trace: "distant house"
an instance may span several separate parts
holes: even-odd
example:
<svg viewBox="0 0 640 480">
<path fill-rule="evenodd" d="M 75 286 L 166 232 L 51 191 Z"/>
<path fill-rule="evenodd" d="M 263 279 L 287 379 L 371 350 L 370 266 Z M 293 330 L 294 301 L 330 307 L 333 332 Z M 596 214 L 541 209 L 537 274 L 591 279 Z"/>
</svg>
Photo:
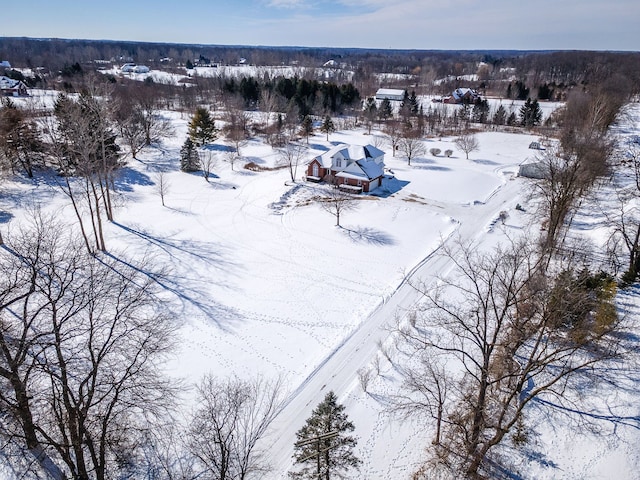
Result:
<svg viewBox="0 0 640 480">
<path fill-rule="evenodd" d="M 126 63 L 119 69 L 124 73 L 147 73 L 150 71 L 149 67 L 148 67 L 144 65 L 138 65 L 134 63 Z"/>
<path fill-rule="evenodd" d="M 3 60 L 1 61 L 0 62 L 0 68 L 11 68 L 11 65 L 9 61 Z"/>
<path fill-rule="evenodd" d="M 397 89 L 380 88 L 377 91 L 375 96 L 376 100 L 384 100 L 386 99 L 392 101 L 403 101 L 405 94 L 405 90 Z"/>
<path fill-rule="evenodd" d="M 28 96 L 27 86 L 21 81 L 12 79 L 8 77 L 4 76 L 0 76 L 0 91 L 3 96 Z"/>
<path fill-rule="evenodd" d="M 358 192 L 369 192 L 380 186 L 384 172 L 384 152 L 371 145 L 362 146 L 341 144 L 334 147 L 328 151 L 312 159 L 307 168 L 306 176 L 308 181 L 320 182 L 324 180 L 345 189 Z"/>
<path fill-rule="evenodd" d="M 472 89 L 468 88 L 456 88 L 452 93 L 452 94 L 442 99 L 442 103 L 455 104 L 476 104 L 482 100 L 481 95 L 476 91 Z"/>
</svg>

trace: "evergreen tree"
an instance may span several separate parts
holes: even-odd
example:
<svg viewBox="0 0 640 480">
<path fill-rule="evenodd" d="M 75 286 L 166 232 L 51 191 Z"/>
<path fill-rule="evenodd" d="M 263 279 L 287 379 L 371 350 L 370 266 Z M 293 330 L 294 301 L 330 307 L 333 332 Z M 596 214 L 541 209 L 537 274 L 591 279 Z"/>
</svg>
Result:
<svg viewBox="0 0 640 480">
<path fill-rule="evenodd" d="M 379 117 L 383 120 L 385 120 L 392 117 L 393 115 L 392 106 L 389 99 L 386 98 L 381 102 L 380 106 L 379 111 Z"/>
<path fill-rule="evenodd" d="M 193 172 L 199 170 L 200 166 L 200 160 L 198 152 L 195 145 L 191 139 L 192 138 L 187 138 L 181 148 L 180 152 L 181 170 L 185 172 Z"/>
<path fill-rule="evenodd" d="M 189 124 L 189 128 L 188 133 L 191 141 L 200 146 L 204 145 L 213 141 L 217 138 L 217 128 L 215 127 L 215 123 L 209 112 L 209 110 L 203 107 L 198 107 L 195 112 Z"/>
<path fill-rule="evenodd" d="M 302 123 L 302 132 L 306 138 L 307 142 L 308 145 L 309 142 L 309 137 L 313 132 L 313 121 L 311 117 L 307 115 L 303 118 Z"/>
<path fill-rule="evenodd" d="M 40 139 L 36 124 L 26 116 L 25 110 L 17 108 L 9 97 L 0 99 L 0 162 L 6 162 L 14 172 L 17 167 L 21 167 L 29 177 L 33 177 L 33 166 L 41 160 L 44 147 Z"/>
<path fill-rule="evenodd" d="M 517 121 L 517 118 L 515 112 L 511 112 L 508 118 L 507 119 L 507 124 L 508 126 L 512 126 L 516 125 Z"/>
<path fill-rule="evenodd" d="M 542 118 L 542 111 L 539 105 L 537 100 L 531 100 L 531 98 L 527 98 L 525 104 L 521 107 L 520 112 L 520 124 L 526 128 L 530 128 L 534 126 L 540 125 Z"/>
<path fill-rule="evenodd" d="M 411 115 L 417 115 L 420 107 L 415 91 L 412 91 L 408 101 L 409 109 Z"/>
<path fill-rule="evenodd" d="M 516 82 L 517 94 L 516 99 L 521 100 L 525 100 L 529 95 L 529 89 L 522 81 L 518 81 Z"/>
<path fill-rule="evenodd" d="M 493 123 L 496 125 L 504 125 L 506 122 L 507 118 L 506 109 L 501 104 L 494 114 L 493 119 Z"/>
<path fill-rule="evenodd" d="M 545 84 L 539 86 L 538 91 L 538 99 L 541 100 L 548 100 L 552 99 L 553 91 L 550 86 L 546 83 L 543 83 Z"/>
<path fill-rule="evenodd" d="M 484 99 L 474 105 L 472 111 L 472 120 L 477 123 L 486 123 L 488 118 L 489 112 L 489 105 L 487 100 Z"/>
<path fill-rule="evenodd" d="M 411 111 L 410 100 L 409 96 L 407 91 L 405 90 L 403 95 L 403 99 L 400 106 L 399 111 L 400 115 L 405 118 L 410 116 Z"/>
<path fill-rule="evenodd" d="M 326 134 L 327 142 L 329 139 L 329 134 L 335 131 L 336 129 L 334 124 L 330 116 L 329 115 L 325 116 L 325 117 L 321 126 L 321 131 Z"/>
<path fill-rule="evenodd" d="M 348 434 L 356 427 L 348 420 L 344 406 L 337 403 L 337 397 L 333 392 L 329 392 L 307 420 L 305 425 L 296 433 L 297 441 L 295 445 L 294 456 L 297 465 L 301 466 L 300 471 L 289 473 L 292 478 L 303 479 L 331 480 L 331 478 L 344 478 L 344 473 L 352 468 L 359 468 L 361 460 L 354 455 L 353 451 L 357 442 L 356 438 Z"/>
</svg>

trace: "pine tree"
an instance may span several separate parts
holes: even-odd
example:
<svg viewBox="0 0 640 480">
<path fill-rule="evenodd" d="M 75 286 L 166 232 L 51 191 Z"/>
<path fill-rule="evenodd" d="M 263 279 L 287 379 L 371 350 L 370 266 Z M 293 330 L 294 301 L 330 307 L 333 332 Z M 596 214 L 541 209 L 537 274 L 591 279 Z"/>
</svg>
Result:
<svg viewBox="0 0 640 480">
<path fill-rule="evenodd" d="M 379 112 L 379 117 L 383 120 L 385 120 L 392 117 L 393 113 L 392 106 L 389 99 L 385 98 L 383 100 L 380 105 Z"/>
<path fill-rule="evenodd" d="M 520 122 L 523 127 L 530 128 L 536 126 L 540 124 L 542 119 L 542 112 L 537 100 L 537 99 L 532 101 L 531 98 L 527 98 L 525 104 L 521 107 L 520 112 Z"/>
<path fill-rule="evenodd" d="M 403 95 L 403 99 L 400 106 L 399 111 L 400 115 L 405 118 L 409 116 L 411 112 L 410 105 L 410 101 L 409 96 L 407 91 L 405 90 Z"/>
<path fill-rule="evenodd" d="M 200 166 L 200 161 L 198 152 L 191 138 L 187 138 L 181 148 L 180 152 L 181 170 L 185 172 L 193 172 L 199 170 Z"/>
<path fill-rule="evenodd" d="M 410 96 L 409 99 L 409 107 L 411 115 L 417 115 L 419 110 L 419 104 L 415 91 L 412 91 Z"/>
<path fill-rule="evenodd" d="M 493 123 L 496 125 L 504 125 L 506 122 L 507 118 L 506 109 L 501 104 L 494 114 L 493 119 Z"/>
<path fill-rule="evenodd" d="M 307 420 L 305 425 L 296 433 L 297 441 L 295 445 L 294 456 L 297 465 L 301 465 L 301 470 L 289 474 L 293 479 L 306 479 L 329 480 L 333 478 L 344 478 L 344 473 L 352 468 L 358 468 L 362 461 L 353 454 L 357 441 L 355 437 L 348 434 L 356 427 L 348 420 L 344 406 L 337 403 L 337 397 L 333 392 L 329 392 Z"/>
<path fill-rule="evenodd" d="M 217 138 L 217 129 L 208 109 L 202 107 L 198 107 L 195 112 L 189 124 L 189 128 L 188 133 L 190 138 L 195 144 L 200 146 L 213 141 Z"/>
<path fill-rule="evenodd" d="M 489 112 L 489 105 L 487 100 L 484 99 L 474 105 L 472 111 L 471 115 L 474 122 L 479 123 L 486 123 L 488 118 Z"/>
<path fill-rule="evenodd" d="M 321 127 L 321 131 L 326 134 L 327 142 L 329 139 L 329 134 L 335 131 L 336 129 L 334 124 L 330 116 L 328 114 L 324 119 L 322 124 Z"/>
</svg>

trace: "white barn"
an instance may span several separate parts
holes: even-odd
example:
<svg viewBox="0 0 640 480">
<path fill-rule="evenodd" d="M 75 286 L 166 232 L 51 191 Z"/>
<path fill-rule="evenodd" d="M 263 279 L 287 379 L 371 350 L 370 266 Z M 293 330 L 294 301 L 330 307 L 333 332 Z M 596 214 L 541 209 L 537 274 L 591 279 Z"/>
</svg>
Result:
<svg viewBox="0 0 640 480">
<path fill-rule="evenodd" d="M 403 101 L 405 94 L 405 90 L 397 89 L 380 88 L 377 91 L 375 96 L 376 100 L 383 100 L 387 99 L 391 101 Z"/>
</svg>

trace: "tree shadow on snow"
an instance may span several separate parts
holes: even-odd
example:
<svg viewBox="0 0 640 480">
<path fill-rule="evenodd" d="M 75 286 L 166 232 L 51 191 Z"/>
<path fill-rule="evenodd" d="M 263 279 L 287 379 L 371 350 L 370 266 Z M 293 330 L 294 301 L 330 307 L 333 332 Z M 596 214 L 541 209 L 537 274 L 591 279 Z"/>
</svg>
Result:
<svg viewBox="0 0 640 480">
<path fill-rule="evenodd" d="M 14 215 L 8 212 L 4 211 L 0 211 L 0 224 L 5 224 L 9 222 L 14 216 Z"/>
<path fill-rule="evenodd" d="M 438 163 L 434 160 L 429 158 L 420 157 L 417 157 L 412 159 L 412 166 L 415 167 L 417 163 L 418 165 L 423 164 L 434 164 Z"/>
<path fill-rule="evenodd" d="M 393 237 L 382 231 L 369 227 L 356 227 L 355 229 L 351 229 L 343 227 L 342 230 L 354 243 L 367 243 L 372 245 L 385 246 L 395 245 L 395 241 Z"/>
<path fill-rule="evenodd" d="M 213 144 L 207 144 L 202 147 L 203 150 L 218 152 L 234 152 L 235 148 L 232 147 L 227 145 Z"/>
<path fill-rule="evenodd" d="M 313 150 L 328 151 L 329 149 L 327 146 L 319 144 L 313 143 L 312 143 L 308 145 L 309 149 Z"/>
<path fill-rule="evenodd" d="M 154 185 L 154 183 L 149 176 L 131 168 L 125 166 L 118 170 L 118 173 L 115 179 L 116 190 L 123 192 L 132 192 L 134 186 L 149 186 Z"/>
<path fill-rule="evenodd" d="M 475 159 L 470 161 L 477 164 L 493 166 L 495 165 L 499 165 L 500 164 L 494 161 L 483 159 Z"/>
<path fill-rule="evenodd" d="M 213 283 L 211 277 L 202 278 L 189 266 L 195 262 L 203 263 L 215 269 L 223 270 L 227 273 L 231 273 L 237 266 L 223 257 L 220 246 L 208 241 L 182 240 L 158 237 L 146 232 L 114 222 L 113 224 L 145 241 L 151 258 L 163 258 L 173 271 L 169 272 L 156 273 L 148 269 L 141 269 L 112 254 L 107 254 L 116 260 L 139 271 L 154 281 L 163 289 L 171 293 L 181 302 L 183 312 L 188 318 L 188 311 L 190 307 L 195 308 L 224 331 L 230 331 L 231 325 L 242 319 L 242 315 L 232 309 L 212 300 L 208 287 Z M 231 288 L 229 282 L 217 285 L 227 288 Z"/>
<path fill-rule="evenodd" d="M 212 321 L 222 330 L 226 332 L 231 332 L 231 325 L 237 322 L 243 318 L 239 313 L 227 307 L 212 301 L 209 295 L 204 291 L 195 287 L 193 282 L 185 282 L 184 275 L 175 275 L 143 269 L 111 253 L 106 253 L 105 255 L 127 267 L 139 272 L 153 281 L 163 290 L 173 294 L 180 302 L 182 307 L 180 311 L 172 311 L 170 312 L 180 318 L 189 318 L 189 307 L 195 308 L 199 311 L 208 319 Z M 185 287 L 188 283 L 189 287 Z"/>
</svg>

